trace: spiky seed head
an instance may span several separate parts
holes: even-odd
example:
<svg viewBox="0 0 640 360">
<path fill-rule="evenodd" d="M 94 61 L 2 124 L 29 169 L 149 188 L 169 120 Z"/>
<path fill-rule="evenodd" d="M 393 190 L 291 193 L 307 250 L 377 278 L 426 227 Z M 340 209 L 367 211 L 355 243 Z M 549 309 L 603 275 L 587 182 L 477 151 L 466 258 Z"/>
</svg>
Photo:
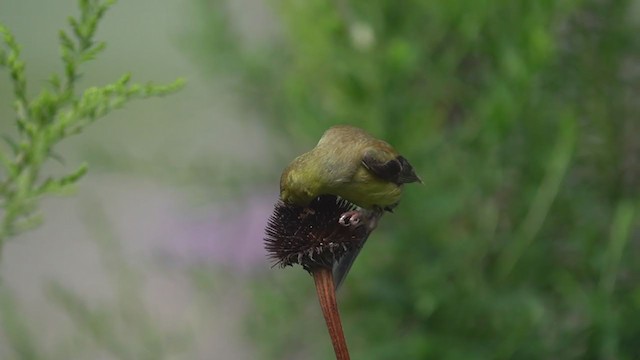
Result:
<svg viewBox="0 0 640 360">
<path fill-rule="evenodd" d="M 365 226 L 347 227 L 340 224 L 338 220 L 343 213 L 355 209 L 354 205 L 331 195 L 324 195 L 316 198 L 307 206 L 299 206 L 278 201 L 266 227 L 265 248 L 276 266 L 284 267 L 296 264 L 300 264 L 304 269 L 310 272 L 318 267 L 331 268 L 343 255 L 360 247 L 369 234 Z"/>
</svg>

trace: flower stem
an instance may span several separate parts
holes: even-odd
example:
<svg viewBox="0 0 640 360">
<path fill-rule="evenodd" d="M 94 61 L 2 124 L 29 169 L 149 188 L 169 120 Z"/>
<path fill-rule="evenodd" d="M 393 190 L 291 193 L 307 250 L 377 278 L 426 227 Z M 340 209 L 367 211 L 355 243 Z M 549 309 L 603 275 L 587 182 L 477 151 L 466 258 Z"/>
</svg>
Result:
<svg viewBox="0 0 640 360">
<path fill-rule="evenodd" d="M 337 360 L 349 360 L 350 358 L 342 327 L 336 299 L 333 277 L 331 269 L 323 268 L 318 268 L 313 270 L 313 275 L 318 298 L 326 323 L 328 330 L 334 349 Z"/>
</svg>

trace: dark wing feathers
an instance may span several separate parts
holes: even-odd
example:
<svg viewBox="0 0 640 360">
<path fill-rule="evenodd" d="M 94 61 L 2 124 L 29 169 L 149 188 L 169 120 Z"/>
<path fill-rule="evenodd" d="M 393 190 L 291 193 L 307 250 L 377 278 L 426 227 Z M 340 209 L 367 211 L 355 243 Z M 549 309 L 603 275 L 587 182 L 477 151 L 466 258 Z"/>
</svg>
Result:
<svg viewBox="0 0 640 360">
<path fill-rule="evenodd" d="M 414 170 L 410 163 L 402 156 L 398 156 L 395 158 L 386 162 L 381 160 L 372 152 L 366 152 L 362 160 L 363 166 L 380 178 L 399 185 L 406 183 L 417 182 L 422 182 L 420 178 L 416 175 Z"/>
<path fill-rule="evenodd" d="M 396 159 L 400 162 L 401 166 L 401 170 L 398 176 L 398 184 L 417 182 L 423 183 L 421 179 L 415 172 L 411 164 L 402 156 L 398 156 Z"/>
<path fill-rule="evenodd" d="M 362 165 L 374 174 L 382 179 L 392 182 L 397 183 L 398 175 L 402 170 L 402 166 L 400 162 L 397 158 L 385 162 L 381 160 L 372 152 L 366 152 L 362 160 Z"/>
</svg>

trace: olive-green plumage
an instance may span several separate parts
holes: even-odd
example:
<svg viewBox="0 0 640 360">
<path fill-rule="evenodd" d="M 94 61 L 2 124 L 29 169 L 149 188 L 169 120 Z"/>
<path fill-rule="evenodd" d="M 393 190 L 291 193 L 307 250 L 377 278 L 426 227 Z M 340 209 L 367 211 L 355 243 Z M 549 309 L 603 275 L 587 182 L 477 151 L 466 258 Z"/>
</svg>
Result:
<svg viewBox="0 0 640 360">
<path fill-rule="evenodd" d="M 337 195 L 363 208 L 370 209 L 375 208 L 392 209 L 399 201 L 404 183 L 422 182 L 406 159 L 398 154 L 396 150 L 384 141 L 374 138 L 363 130 L 352 126 L 341 125 L 332 127 L 326 131 L 314 149 L 297 157 L 283 172 L 280 182 L 280 197 L 284 202 L 305 206 L 318 196 L 326 194 Z"/>
</svg>

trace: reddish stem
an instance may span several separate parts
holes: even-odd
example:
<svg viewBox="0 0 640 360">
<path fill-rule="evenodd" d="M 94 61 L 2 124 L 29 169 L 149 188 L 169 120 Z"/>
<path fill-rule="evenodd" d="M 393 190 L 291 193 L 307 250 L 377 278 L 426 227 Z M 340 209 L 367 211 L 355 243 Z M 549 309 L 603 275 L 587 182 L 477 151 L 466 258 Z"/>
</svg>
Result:
<svg viewBox="0 0 640 360">
<path fill-rule="evenodd" d="M 328 330 L 334 349 L 337 360 L 349 360 L 350 358 L 342 327 L 336 299 L 333 277 L 331 269 L 320 268 L 313 270 L 313 275 L 318 298 L 326 323 Z"/>
</svg>

